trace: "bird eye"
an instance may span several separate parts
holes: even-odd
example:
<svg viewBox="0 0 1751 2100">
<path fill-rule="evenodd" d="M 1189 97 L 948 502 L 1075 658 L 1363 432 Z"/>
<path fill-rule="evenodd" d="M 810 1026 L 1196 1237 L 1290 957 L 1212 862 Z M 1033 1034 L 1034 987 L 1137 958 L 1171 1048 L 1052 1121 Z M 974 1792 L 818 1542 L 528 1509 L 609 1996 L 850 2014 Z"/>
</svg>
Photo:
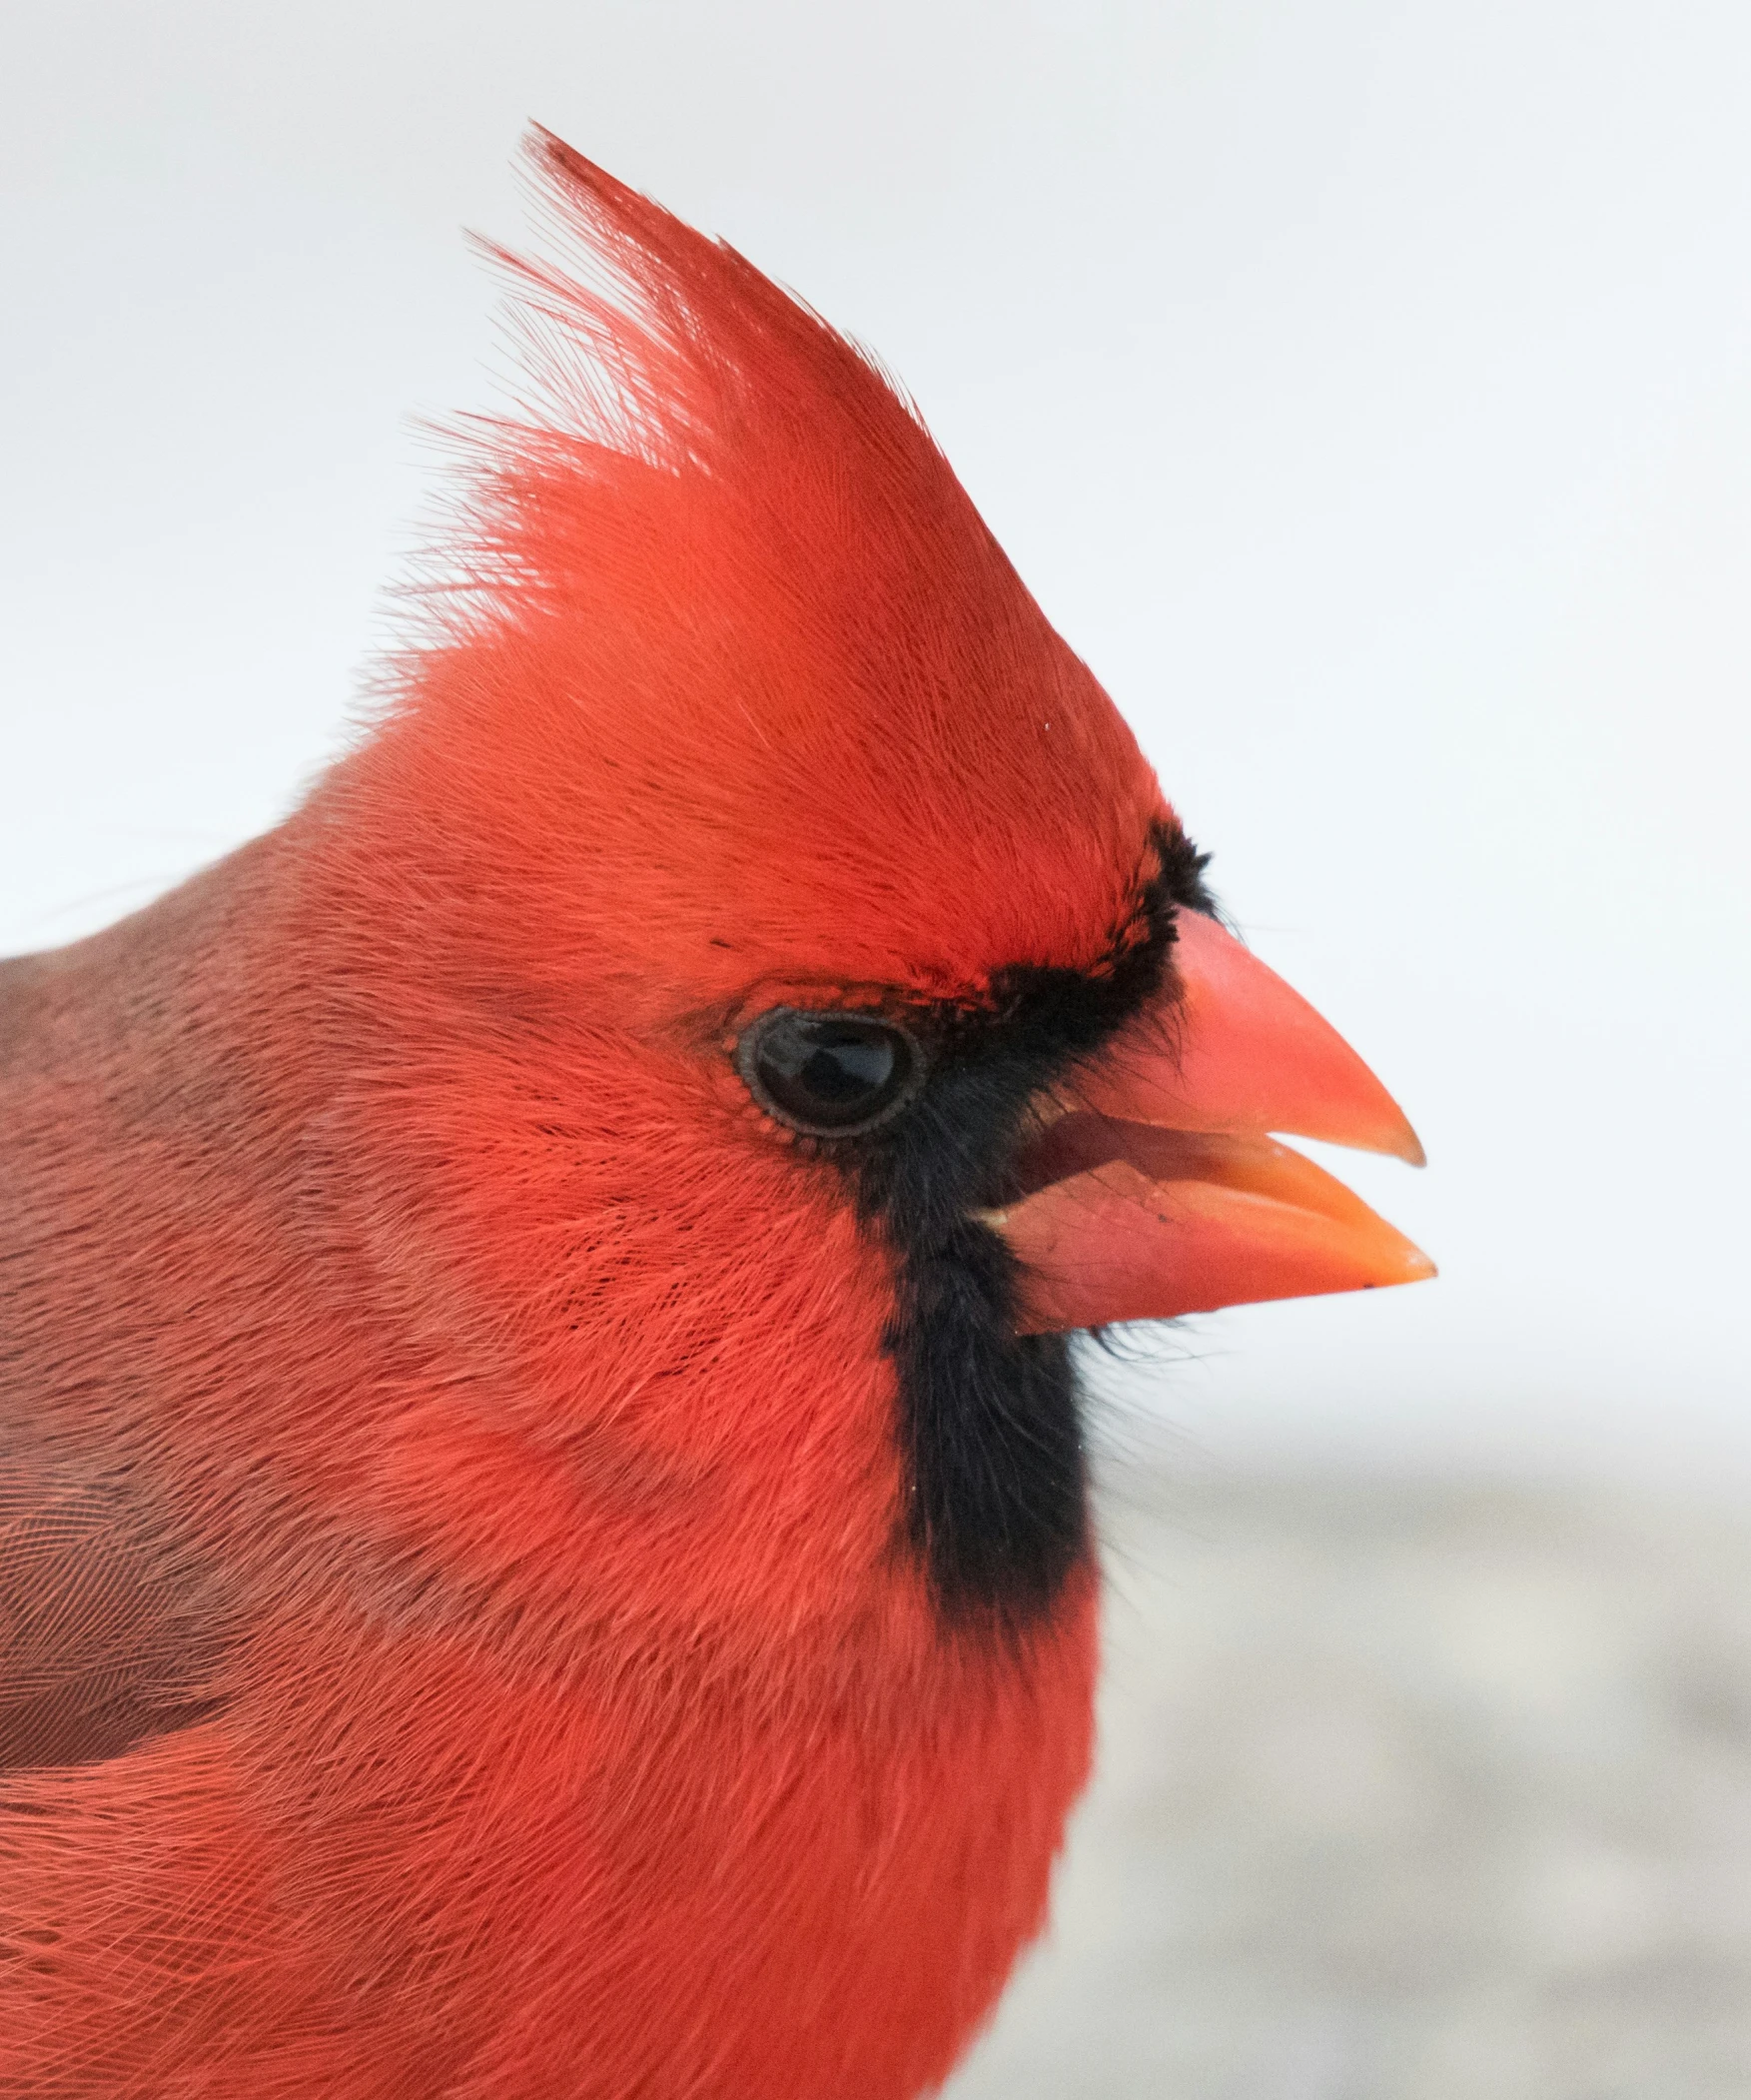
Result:
<svg viewBox="0 0 1751 2100">
<path fill-rule="evenodd" d="M 776 1008 L 757 1019 L 741 1036 L 736 1049 L 737 1068 L 757 1102 L 778 1120 L 802 1132 L 823 1137 L 859 1136 L 888 1120 L 911 1099 L 923 1077 L 923 1059 L 912 1037 L 894 1023 L 863 1014 Z"/>
</svg>

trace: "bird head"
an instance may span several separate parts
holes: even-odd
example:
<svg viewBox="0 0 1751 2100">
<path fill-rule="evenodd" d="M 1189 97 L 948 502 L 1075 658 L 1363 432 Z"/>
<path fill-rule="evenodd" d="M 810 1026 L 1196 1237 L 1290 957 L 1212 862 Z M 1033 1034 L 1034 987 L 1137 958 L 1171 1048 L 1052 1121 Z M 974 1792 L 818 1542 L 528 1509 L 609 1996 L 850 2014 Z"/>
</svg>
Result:
<svg viewBox="0 0 1751 2100">
<path fill-rule="evenodd" d="M 675 1526 L 663 1596 L 685 1590 L 700 1522 L 736 1531 L 735 1586 L 804 1613 L 873 1567 L 902 1570 L 938 1620 L 1027 1623 L 1051 1612 L 1086 1553 L 1082 1438 L 1069 1333 L 1260 1299 L 1405 1282 L 1430 1271 L 1416 1249 L 1277 1136 L 1289 1132 L 1420 1158 L 1400 1111 L 1339 1037 L 1221 926 L 1193 847 L 1119 711 L 1038 609 L 911 408 L 870 359 L 748 265 L 538 133 L 530 157 L 565 267 L 511 260 L 528 387 L 521 411 L 473 433 L 456 525 L 425 576 L 430 629 L 392 670 L 375 721 L 304 812 L 334 979 L 349 986 L 349 1197 L 418 1330 L 495 1392 L 489 1419 L 563 1455 L 567 1488 L 522 1495 L 523 1526 L 562 1535 L 587 1499 L 598 1584 L 605 1532 Z"/>
</svg>

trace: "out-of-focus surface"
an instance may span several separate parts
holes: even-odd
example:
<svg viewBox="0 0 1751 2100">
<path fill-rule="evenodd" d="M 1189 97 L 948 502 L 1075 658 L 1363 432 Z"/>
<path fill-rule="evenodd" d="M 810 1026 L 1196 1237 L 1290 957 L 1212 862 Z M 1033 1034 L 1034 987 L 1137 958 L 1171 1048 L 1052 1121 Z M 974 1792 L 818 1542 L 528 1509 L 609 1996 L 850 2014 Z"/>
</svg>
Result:
<svg viewBox="0 0 1751 2100">
<path fill-rule="evenodd" d="M 1744 2100 L 1751 2074 L 1751 1520 L 1626 1492 L 1278 1476 L 1188 1487 L 1169 1468 L 1119 1482 L 1107 1516 L 1112 1575 L 1100 1774 L 1075 1826 L 1048 1942 L 1026 1965 L 993 2030 L 949 2090 L 965 2100 Z"/>
</svg>

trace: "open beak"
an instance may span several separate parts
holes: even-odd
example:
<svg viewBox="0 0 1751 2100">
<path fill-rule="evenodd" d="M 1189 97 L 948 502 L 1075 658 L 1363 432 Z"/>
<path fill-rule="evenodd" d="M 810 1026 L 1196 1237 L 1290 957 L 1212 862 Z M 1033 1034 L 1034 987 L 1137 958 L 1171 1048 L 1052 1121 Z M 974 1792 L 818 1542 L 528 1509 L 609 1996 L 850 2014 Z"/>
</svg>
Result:
<svg viewBox="0 0 1751 2100">
<path fill-rule="evenodd" d="M 1360 1059 L 1313 1007 L 1208 917 L 1185 910 L 1174 951 L 1182 995 L 1169 1019 L 1147 1013 L 1124 1031 L 1022 1154 L 1017 1199 L 987 1216 L 1024 1263 L 1021 1331 L 1069 1330 L 1207 1311 L 1228 1305 L 1403 1284 L 1434 1275 L 1430 1260 L 1330 1175 L 1269 1135 L 1280 1131 L 1423 1162 L 1422 1148 L 1402 1113 Z"/>
</svg>

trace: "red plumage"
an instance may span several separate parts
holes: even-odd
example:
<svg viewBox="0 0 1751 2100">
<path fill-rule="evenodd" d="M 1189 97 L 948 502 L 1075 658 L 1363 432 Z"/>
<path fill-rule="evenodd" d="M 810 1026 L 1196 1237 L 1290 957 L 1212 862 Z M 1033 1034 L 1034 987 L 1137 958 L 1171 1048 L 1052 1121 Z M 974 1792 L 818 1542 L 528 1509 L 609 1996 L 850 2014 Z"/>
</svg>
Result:
<svg viewBox="0 0 1751 2100">
<path fill-rule="evenodd" d="M 1080 1524 L 1028 1609 L 952 1607 L 898 1333 L 940 1278 L 838 1152 L 764 1113 L 730 1050 L 774 1006 L 930 1016 L 947 1074 L 967 1033 L 1044 1000 L 1072 1035 L 1136 960 L 1149 898 L 1162 1000 L 1175 996 L 1166 865 L 1205 902 L 1150 770 L 1108 699 L 1036 608 L 916 418 L 865 357 L 752 270 L 540 134 L 531 152 L 575 277 L 517 264 L 535 405 L 476 434 L 455 529 L 435 558 L 429 632 L 388 673 L 375 719 L 284 825 L 107 934 L 0 970 L 0 2095 L 450 2100 L 900 2100 L 942 2077 L 1042 1920 L 1052 1856 L 1089 1762 L 1098 1594 Z M 1010 1306 L 996 1227 L 955 1215 L 945 1234 Z M 998 1442 L 943 1459 L 1004 1496 L 1029 1455 Z M 1058 1338 L 1002 1343 L 1053 1375 Z"/>
<path fill-rule="evenodd" d="M 71 1498 L 65 1542 L 14 1569 L 62 1616 L 71 1739 L 94 1707 L 127 1753 L 0 1776 L 0 2092 L 23 2095 L 903 2095 L 942 2075 L 1040 1920 L 1062 1818 L 1088 1767 L 1095 1594 L 1086 1573 L 1020 1643 L 942 1634 L 920 1573 L 897 1558 L 889 1277 L 837 1194 L 733 1084 L 716 1042 L 749 999 L 801 981 L 973 995 L 1006 963 L 1093 961 L 1134 884 L 1157 791 L 1111 705 L 1039 614 L 917 421 L 862 356 L 752 270 L 543 137 L 533 150 L 582 280 L 523 270 L 542 420 L 483 430 L 435 637 L 396 668 L 379 720 L 283 827 L 133 920 L 64 954 L 6 965 L 3 1014 L 9 1491 L 20 1511 Z M 128 1572 L 119 1631 L 93 1562 Z M 135 1666 L 145 1705 L 114 1686 L 106 1644 Z"/>
</svg>

